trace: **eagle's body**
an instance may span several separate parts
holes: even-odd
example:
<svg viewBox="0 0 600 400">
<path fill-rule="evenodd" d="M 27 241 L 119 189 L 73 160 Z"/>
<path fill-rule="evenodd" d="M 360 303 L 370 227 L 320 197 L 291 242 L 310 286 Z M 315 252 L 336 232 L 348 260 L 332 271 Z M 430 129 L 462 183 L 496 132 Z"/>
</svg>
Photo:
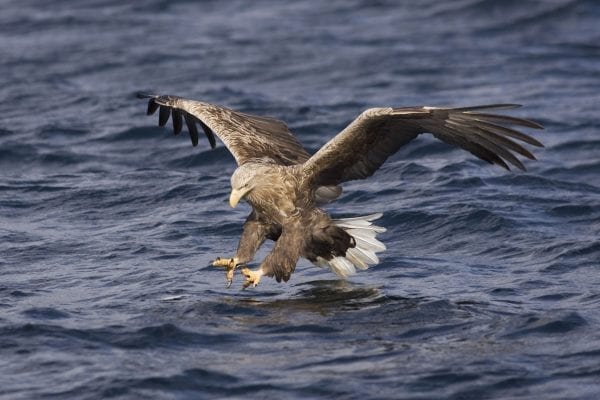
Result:
<svg viewBox="0 0 600 400">
<path fill-rule="evenodd" d="M 248 193 L 246 197 L 247 202 L 261 215 L 269 216 L 273 222 L 282 225 L 299 210 L 315 207 L 314 196 L 304 196 L 302 190 L 304 189 L 300 175 L 298 166 L 283 166 L 274 164 L 254 163 L 249 163 L 237 169 L 246 169 L 257 176 L 262 176 L 265 186 L 258 186 Z"/>
<path fill-rule="evenodd" d="M 275 276 L 278 281 L 282 280 L 287 281 L 294 269 L 299 257 L 303 257 L 318 265 L 322 263 L 329 266 L 335 273 L 343 277 L 355 271 L 346 271 L 346 265 L 337 265 L 347 254 L 350 248 L 356 248 L 356 241 L 344 228 L 337 226 L 325 211 L 317 207 L 315 188 L 305 182 L 303 170 L 299 165 L 281 166 L 264 160 L 260 162 L 250 162 L 239 167 L 232 176 L 232 187 L 243 186 L 241 182 L 252 182 L 252 188 L 245 196 L 246 201 L 252 206 L 253 212 L 246 223 L 245 232 L 268 231 L 269 235 L 263 236 L 277 241 L 276 247 L 263 263 L 262 271 L 269 276 Z M 256 250 L 252 245 L 262 244 L 262 239 L 242 236 L 234 264 L 245 264 L 251 261 Z M 336 259 L 341 258 L 329 265 L 326 261 Z"/>
<path fill-rule="evenodd" d="M 235 157 L 238 167 L 231 178 L 230 206 L 235 207 L 243 197 L 253 208 L 246 221 L 236 255 L 227 259 L 218 258 L 213 264 L 227 267 L 227 279 L 230 284 L 237 265 L 247 265 L 267 238 L 277 242 L 257 270 L 241 269 L 246 278 L 245 287 L 257 284 L 263 274 L 287 282 L 301 256 L 319 266 L 328 267 L 340 277 L 345 277 L 380 261 L 375 253 L 385 250 L 385 246 L 375 236 L 386 229 L 372 224 L 381 214 L 334 220 L 320 206 L 334 200 L 341 194 L 341 184 L 347 181 L 369 177 L 399 148 L 422 133 L 428 132 L 448 143 L 464 148 L 483 160 L 508 168 L 507 162 L 523 170 L 523 165 L 512 152 L 534 159 L 531 153 L 512 139 L 517 139 L 536 146 L 543 146 L 537 140 L 504 125 L 516 125 L 534 128 L 543 128 L 538 124 L 528 120 L 502 115 L 485 113 L 480 110 L 517 107 L 509 104 L 456 108 L 411 107 L 407 108 L 369 108 L 312 156 L 308 154 L 282 121 L 241 113 L 219 106 L 176 97 L 140 94 L 139 98 L 149 98 L 148 115 L 160 108 L 159 123 L 162 127 L 172 114 L 175 134 L 180 133 L 184 119 L 194 146 L 198 143 L 197 123 L 202 127 L 211 145 L 215 146 L 215 133 Z"/>
</svg>

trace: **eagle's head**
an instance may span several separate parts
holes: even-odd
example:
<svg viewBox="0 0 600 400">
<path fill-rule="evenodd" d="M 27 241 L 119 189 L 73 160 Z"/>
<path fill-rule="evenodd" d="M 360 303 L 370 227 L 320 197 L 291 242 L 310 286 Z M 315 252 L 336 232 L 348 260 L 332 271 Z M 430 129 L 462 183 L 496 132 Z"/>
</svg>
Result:
<svg viewBox="0 0 600 400">
<path fill-rule="evenodd" d="M 261 168 L 251 163 L 246 163 L 237 168 L 231 177 L 231 186 L 232 188 L 230 196 L 229 203 L 232 208 L 235 208 L 241 199 L 245 197 L 249 192 L 255 188 L 258 182 L 257 177 L 261 175 Z"/>
</svg>

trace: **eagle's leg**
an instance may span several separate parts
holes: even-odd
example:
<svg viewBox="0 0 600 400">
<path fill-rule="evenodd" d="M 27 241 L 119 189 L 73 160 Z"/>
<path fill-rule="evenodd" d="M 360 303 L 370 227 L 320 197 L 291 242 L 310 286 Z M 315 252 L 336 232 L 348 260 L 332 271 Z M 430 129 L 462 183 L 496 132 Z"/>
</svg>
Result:
<svg viewBox="0 0 600 400">
<path fill-rule="evenodd" d="M 280 229 L 276 226 L 260 221 L 254 210 L 248 217 L 245 223 L 235 256 L 232 258 L 218 258 L 213 262 L 213 266 L 226 267 L 226 273 L 227 287 L 231 286 L 236 266 L 245 265 L 251 261 L 257 251 L 267 238 L 275 240 L 279 237 Z M 260 276 L 256 282 L 257 284 L 260 279 Z"/>
<path fill-rule="evenodd" d="M 243 268 L 241 271 L 244 276 L 246 276 L 246 280 L 243 285 L 244 289 L 250 286 L 255 287 L 259 284 L 260 280 L 264 273 L 263 272 L 262 267 L 259 267 L 259 268 L 255 270 L 251 270 L 248 268 Z"/>
<path fill-rule="evenodd" d="M 244 289 L 250 286 L 255 287 L 259 284 L 262 276 L 274 277 L 279 282 L 283 280 L 287 282 L 294 270 L 301 253 L 302 247 L 297 245 L 299 236 L 295 233 L 301 233 L 298 227 L 303 221 L 295 221 L 291 220 L 288 229 L 287 235 L 284 228 L 279 236 L 271 252 L 265 258 L 257 270 L 252 270 L 245 268 L 241 269 L 242 274 L 247 278 L 243 285 Z"/>
<path fill-rule="evenodd" d="M 226 273 L 227 287 L 231 286 L 235 269 L 240 263 L 238 257 L 228 258 L 224 258 L 218 257 L 213 261 L 212 265 L 218 267 L 226 267 Z"/>
</svg>

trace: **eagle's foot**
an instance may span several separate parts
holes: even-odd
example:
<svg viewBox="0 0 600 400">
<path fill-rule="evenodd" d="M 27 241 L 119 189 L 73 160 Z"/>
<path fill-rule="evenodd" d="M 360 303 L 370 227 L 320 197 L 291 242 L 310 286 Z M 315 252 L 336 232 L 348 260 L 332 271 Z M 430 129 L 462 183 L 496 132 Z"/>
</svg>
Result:
<svg viewBox="0 0 600 400">
<path fill-rule="evenodd" d="M 212 265 L 218 267 L 225 267 L 227 272 L 225 272 L 227 283 L 227 287 L 230 287 L 232 283 L 235 269 L 238 264 L 238 257 L 228 258 L 224 258 L 218 257 L 213 261 Z"/>
<path fill-rule="evenodd" d="M 243 285 L 243 289 L 245 289 L 250 286 L 255 287 L 258 285 L 263 274 L 262 268 L 258 268 L 257 270 L 251 270 L 247 268 L 243 268 L 241 271 L 244 276 L 246 276 L 246 280 Z"/>
</svg>

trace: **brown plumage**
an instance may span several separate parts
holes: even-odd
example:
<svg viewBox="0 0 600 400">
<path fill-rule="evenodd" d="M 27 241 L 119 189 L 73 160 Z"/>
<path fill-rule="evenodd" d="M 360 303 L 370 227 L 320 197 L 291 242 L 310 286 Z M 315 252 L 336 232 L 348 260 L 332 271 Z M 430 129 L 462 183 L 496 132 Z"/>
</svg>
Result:
<svg viewBox="0 0 600 400">
<path fill-rule="evenodd" d="M 234 207 L 244 197 L 252 207 L 252 212 L 246 221 L 235 257 L 227 260 L 219 259 L 214 264 L 228 267 L 228 281 L 232 279 L 234 267 L 248 264 L 266 239 L 276 240 L 274 248 L 255 271 L 242 269 L 247 279 L 244 287 L 257 284 L 263 274 L 287 282 L 301 256 L 320 266 L 327 267 L 343 278 L 378 261 L 377 253 L 386 248 L 375 236 L 385 229 L 372 224 L 381 214 L 337 220 L 332 219 L 318 205 L 334 200 L 341 192 L 340 185 L 347 181 L 369 177 L 400 147 L 426 132 L 447 143 L 463 148 L 483 160 L 510 169 L 509 164 L 525 171 L 524 166 L 515 153 L 530 159 L 536 159 L 519 141 L 535 146 L 543 146 L 538 140 L 508 126 L 542 129 L 541 125 L 529 120 L 498 114 L 490 114 L 489 110 L 516 108 L 515 104 L 500 104 L 458 108 L 415 107 L 399 108 L 372 108 L 365 111 L 311 157 L 283 122 L 272 118 L 250 115 L 207 103 L 170 96 L 139 94 L 138 98 L 149 98 L 147 113 L 152 114 L 159 109 L 159 125 L 164 126 L 172 115 L 174 134 L 180 133 L 185 120 L 193 145 L 197 145 L 199 136 L 196 124 L 200 126 L 214 149 L 216 134 L 237 160 L 238 168 L 231 177 L 232 191 L 229 203 Z"/>
</svg>

